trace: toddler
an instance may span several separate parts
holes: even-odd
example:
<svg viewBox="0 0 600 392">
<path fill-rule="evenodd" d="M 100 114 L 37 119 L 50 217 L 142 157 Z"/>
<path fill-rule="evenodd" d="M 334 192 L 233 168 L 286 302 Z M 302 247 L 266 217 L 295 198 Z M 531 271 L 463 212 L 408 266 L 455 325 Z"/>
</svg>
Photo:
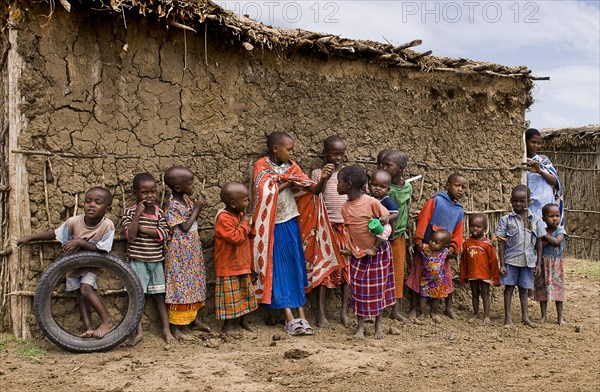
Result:
<svg viewBox="0 0 600 392">
<path fill-rule="evenodd" d="M 522 324 L 532 327 L 536 325 L 529 319 L 528 310 L 528 300 L 527 289 L 533 289 L 534 275 L 540 267 L 542 254 L 542 238 L 546 233 L 542 222 L 528 210 L 529 200 L 529 191 L 526 185 L 518 185 L 512 189 L 510 201 L 513 211 L 500 218 L 495 234 L 499 239 L 500 283 L 505 285 L 504 296 L 504 309 L 505 315 L 504 326 L 508 328 L 513 326 L 510 311 L 512 298 L 515 286 L 518 287 L 521 308 Z"/>
<path fill-rule="evenodd" d="M 84 214 L 70 218 L 56 230 L 25 236 L 17 240 L 17 245 L 21 246 L 32 241 L 57 239 L 63 246 L 64 252 L 68 254 L 81 250 L 97 252 L 111 252 L 114 235 L 114 224 L 105 216 L 106 212 L 110 211 L 113 197 L 110 191 L 101 187 L 92 187 L 86 192 L 84 202 Z M 97 277 L 100 271 L 96 268 L 79 268 L 66 273 L 66 291 L 77 291 L 77 300 L 82 322 L 84 327 L 84 331 L 81 337 L 93 337 L 98 339 L 102 338 L 113 329 L 114 323 L 101 299 L 97 294 Z M 100 317 L 101 323 L 96 329 L 92 328 L 90 307 L 94 309 Z"/>
<path fill-rule="evenodd" d="M 215 223 L 214 261 L 216 272 L 215 301 L 217 318 L 224 320 L 223 331 L 226 335 L 235 336 L 234 323 L 239 319 L 241 327 L 253 333 L 254 329 L 249 323 L 246 316 L 258 307 L 250 274 L 252 260 L 250 238 L 252 218 L 245 213 L 249 203 L 249 192 L 243 184 L 237 183 L 227 183 L 221 188 L 220 198 L 225 205 L 224 209 L 218 211 Z"/>
<path fill-rule="evenodd" d="M 363 169 L 357 166 L 350 166 L 342 169 L 338 174 L 338 193 L 348 195 L 348 200 L 342 207 L 341 211 L 349 233 L 349 239 L 345 253 L 350 254 L 350 268 L 352 305 L 358 320 L 357 331 L 353 338 L 360 340 L 364 339 L 365 318 L 375 317 L 375 340 L 384 338 L 381 320 L 381 311 L 395 303 L 395 292 L 393 276 L 393 266 L 390 247 L 387 239 L 392 230 L 389 224 L 385 223 L 383 233 L 377 236 L 369 233 L 369 219 L 378 218 L 382 223 L 389 221 L 389 212 L 374 198 L 363 194 L 362 190 L 367 182 L 367 176 Z"/>
<path fill-rule="evenodd" d="M 419 304 L 420 310 L 419 320 L 423 320 L 425 316 L 425 308 L 427 303 L 427 299 L 430 298 L 431 302 L 430 316 L 435 323 L 441 322 L 438 312 L 440 299 L 448 296 L 448 278 L 444 267 L 446 263 L 446 258 L 448 254 L 448 247 L 452 238 L 451 234 L 448 230 L 440 229 L 432 233 L 429 243 L 424 245 L 421 253 L 422 265 L 422 271 L 419 289 L 420 300 Z"/>
<path fill-rule="evenodd" d="M 555 301 L 557 313 L 557 323 L 562 326 L 566 323 L 563 316 L 563 304 L 566 299 L 566 289 L 564 275 L 564 261 L 562 255 L 565 240 L 567 236 L 565 229 L 560 225 L 561 221 L 561 211 L 559 206 L 550 202 L 542 208 L 542 212 L 543 220 L 546 224 L 545 233 L 542 238 L 542 244 L 543 248 L 542 253 L 541 267 L 535 279 L 534 286 L 534 298 L 540 302 L 541 312 L 541 322 L 544 323 L 547 318 L 547 305 L 548 301 Z"/>
<path fill-rule="evenodd" d="M 171 167 L 165 171 L 164 178 L 165 184 L 170 188 L 172 193 L 168 203 L 166 214 L 166 220 L 170 230 L 170 235 L 167 245 L 165 260 L 166 294 L 165 301 L 168 307 L 168 314 L 171 333 L 177 340 L 184 340 L 185 336 L 179 327 L 191 324 L 198 329 L 210 331 L 197 317 L 199 309 L 204 306 L 206 295 L 206 288 L 205 265 L 203 257 L 202 246 L 198 230 L 197 218 L 201 210 L 206 204 L 203 196 L 199 196 L 194 204 L 190 198 L 194 191 L 194 174 L 190 169 L 183 167 Z"/>
<path fill-rule="evenodd" d="M 153 176 L 148 173 L 140 173 L 133 177 L 133 191 L 136 197 L 136 203 L 130 207 L 124 209 L 122 222 L 127 240 L 127 258 L 132 268 L 142 283 L 144 294 L 151 296 L 154 300 L 161 324 L 163 338 L 168 344 L 174 339 L 169 329 L 168 312 L 165 302 L 164 249 L 164 242 L 169 234 L 164 212 L 158 206 L 156 202 L 157 190 L 157 185 Z M 142 341 L 143 337 L 142 321 L 140 320 L 137 330 L 130 340 L 130 345 L 135 345 Z"/>
<path fill-rule="evenodd" d="M 460 262 L 460 282 L 465 283 L 469 281 L 472 295 L 473 315 L 472 320 L 479 318 L 479 298 L 481 294 L 483 302 L 484 316 L 484 324 L 490 321 L 489 315 L 490 309 L 490 284 L 499 285 L 499 273 L 498 260 L 495 249 L 491 242 L 485 235 L 487 228 L 487 219 L 485 215 L 477 213 L 472 215 L 469 219 L 469 230 L 471 237 L 466 240 Z"/>
</svg>

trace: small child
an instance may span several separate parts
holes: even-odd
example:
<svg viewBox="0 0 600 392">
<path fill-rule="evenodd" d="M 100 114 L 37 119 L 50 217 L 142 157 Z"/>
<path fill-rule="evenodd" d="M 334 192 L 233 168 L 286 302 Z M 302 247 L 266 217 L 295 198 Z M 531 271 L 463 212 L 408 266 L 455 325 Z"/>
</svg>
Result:
<svg viewBox="0 0 600 392">
<path fill-rule="evenodd" d="M 495 249 L 491 242 L 485 235 L 487 228 L 487 219 L 485 215 L 477 213 L 469 217 L 469 230 L 471 237 L 466 240 L 460 262 L 460 282 L 465 284 L 468 280 L 471 287 L 473 311 L 473 316 L 472 320 L 479 318 L 479 298 L 481 294 L 483 302 L 484 316 L 484 323 L 490 322 L 489 314 L 490 310 L 490 283 L 499 286 L 499 273 L 498 260 Z"/>
<path fill-rule="evenodd" d="M 394 273 L 396 292 L 396 302 L 393 307 L 390 317 L 401 322 L 407 320 L 400 313 L 403 294 L 406 256 L 406 237 L 409 213 L 409 206 L 413 191 L 412 185 L 404 180 L 403 175 L 405 169 L 408 163 L 408 157 L 406 153 L 396 150 L 392 150 L 385 154 L 382 160 L 383 169 L 391 175 L 392 179 L 389 191 L 390 198 L 397 204 L 399 214 L 398 218 L 395 222 L 394 231 L 390 239 L 394 263 Z"/>
<path fill-rule="evenodd" d="M 388 224 L 393 225 L 398 217 L 398 205 L 388 195 L 391 182 L 391 177 L 387 171 L 381 170 L 375 170 L 372 174 L 369 183 L 369 191 L 370 195 L 379 201 L 389 212 L 389 216 L 381 219 L 382 224 Z"/>
<path fill-rule="evenodd" d="M 267 137 L 267 147 L 268 155 L 256 161 L 254 167 L 254 211 L 256 236 L 253 245 L 255 271 L 258 275 L 255 291 L 258 302 L 272 309 L 283 309 L 286 323 L 284 327 L 287 333 L 294 336 L 313 335 L 314 331 L 306 319 L 303 307 L 306 301 L 305 289 L 308 285 L 306 263 L 299 225 L 300 214 L 294 191 L 299 192 L 316 194 L 320 193 L 333 172 L 334 164 L 326 164 L 322 170 L 321 179 L 316 183 L 307 177 L 291 158 L 294 146 L 294 139 L 286 132 L 274 132 Z M 294 318 L 292 309 L 297 309 L 298 318 Z"/>
<path fill-rule="evenodd" d="M 68 254 L 76 252 L 80 250 L 98 252 L 110 252 L 112 245 L 115 231 L 113 222 L 105 216 L 106 212 L 110 211 L 113 197 L 110 191 L 101 187 L 92 187 L 86 192 L 84 202 L 84 214 L 70 218 L 56 230 L 25 236 L 17 240 L 17 245 L 22 246 L 32 241 L 57 239 L 63 246 L 63 251 Z M 79 268 L 66 273 L 66 291 L 77 291 L 77 300 L 82 321 L 84 327 L 84 331 L 81 337 L 93 337 L 98 339 L 102 338 L 113 329 L 114 323 L 101 299 L 97 294 L 97 277 L 100 271 L 96 268 Z M 92 329 L 90 305 L 95 310 L 100 318 L 101 323 L 96 329 Z"/>
<path fill-rule="evenodd" d="M 329 136 L 324 141 L 324 149 L 325 163 L 334 165 L 333 174 L 323 187 L 322 198 L 331 226 L 334 240 L 341 250 L 347 242 L 348 234 L 341 213 L 341 207 L 347 200 L 347 196 L 338 194 L 337 189 L 337 175 L 343 166 L 346 155 L 346 146 L 343 140 L 338 136 Z M 330 326 L 325 314 L 325 300 L 326 288 L 334 289 L 340 286 L 341 298 L 340 321 L 346 327 L 350 327 L 350 321 L 347 312 L 350 293 L 350 286 L 349 260 L 347 256 L 341 256 L 338 261 L 340 268 L 333 271 L 323 279 L 318 287 L 318 304 L 316 326 L 326 328 Z M 322 169 L 318 168 L 311 173 L 311 178 L 316 182 L 320 182 Z"/>
<path fill-rule="evenodd" d="M 428 243 L 433 233 L 440 229 L 446 229 L 452 233 L 452 239 L 450 243 L 447 257 L 444 265 L 448 286 L 448 295 L 446 299 L 445 314 L 452 319 L 456 317 L 452 309 L 452 293 L 453 289 L 450 259 L 454 258 L 462 250 L 464 218 L 463 207 L 458 201 L 462 196 L 468 185 L 467 179 L 462 174 L 454 173 L 449 176 L 445 186 L 447 192 L 440 192 L 426 202 L 418 216 L 414 238 L 416 251 L 413 256 L 410 272 L 406 285 L 414 292 L 409 313 L 409 318 L 415 318 L 417 297 L 422 270 L 421 249 L 422 243 Z"/>
<path fill-rule="evenodd" d="M 500 218 L 495 234 L 499 239 L 500 283 L 505 285 L 504 296 L 504 308 L 505 314 L 504 325 L 507 329 L 513 325 L 510 312 L 512 298 L 515 286 L 518 286 L 521 308 L 522 324 L 532 327 L 536 325 L 529 319 L 528 310 L 528 299 L 527 290 L 533 288 L 534 276 L 540 269 L 542 253 L 542 238 L 546 233 L 542 222 L 528 210 L 529 200 L 529 191 L 526 185 L 517 185 L 512 189 L 510 201 L 514 211 Z"/>
<path fill-rule="evenodd" d="M 153 297 L 161 323 L 163 339 L 168 343 L 172 343 L 173 337 L 169 328 L 168 311 L 165 303 L 164 244 L 169 232 L 164 213 L 156 204 L 157 186 L 155 178 L 150 173 L 139 173 L 133 177 L 133 189 L 137 203 L 124 209 L 122 222 L 127 240 L 127 258 L 132 268 L 140 279 L 145 294 Z M 143 332 L 142 321 L 140 320 L 137 330 L 129 341 L 130 345 L 135 345 L 143 340 Z"/>
<path fill-rule="evenodd" d="M 419 305 L 420 311 L 419 320 L 423 320 L 425 316 L 425 308 L 427 303 L 427 299 L 431 298 L 430 316 L 435 323 L 441 323 L 438 311 L 440 299 L 448 296 L 448 278 L 445 271 L 446 258 L 448 254 L 448 247 L 452 237 L 451 233 L 444 229 L 440 229 L 432 233 L 429 243 L 424 245 L 421 253 L 422 265 L 422 273 L 420 281 L 419 293 L 420 297 Z"/>
<path fill-rule="evenodd" d="M 246 316 L 258 307 L 250 274 L 252 259 L 250 237 L 252 220 L 251 216 L 245 213 L 249 203 L 249 192 L 243 184 L 237 183 L 227 183 L 221 188 L 220 197 L 226 208 L 219 210 L 216 217 L 215 229 L 214 261 L 216 272 L 215 301 L 217 318 L 224 320 L 222 332 L 230 336 L 235 336 L 234 322 L 239 319 L 241 327 L 251 332 L 255 330 L 249 323 Z"/>
<path fill-rule="evenodd" d="M 547 318 L 547 305 L 548 301 L 555 301 L 557 312 L 557 321 L 560 326 L 566 324 L 563 315 L 563 302 L 566 301 L 566 289 L 564 275 L 564 261 L 562 257 L 564 242 L 567 237 L 567 233 L 561 225 L 561 211 L 559 206 L 550 202 L 542 208 L 542 212 L 543 220 L 546 224 L 546 233 L 542 238 L 542 243 L 543 247 L 541 268 L 535 279 L 534 286 L 534 298 L 540 302 L 541 312 L 541 322 L 544 323 Z"/>
<path fill-rule="evenodd" d="M 188 197 L 194 194 L 194 173 L 186 167 L 171 167 L 165 171 L 164 178 L 165 184 L 173 191 L 168 204 L 166 220 L 171 232 L 167 245 L 165 260 L 166 294 L 165 301 L 168 307 L 168 314 L 171 333 L 177 340 L 184 340 L 185 336 L 180 329 L 181 326 L 192 324 L 200 330 L 211 331 L 197 318 L 199 309 L 204 306 L 206 295 L 206 287 L 205 266 L 197 221 L 199 213 L 206 203 L 202 196 L 198 196 L 195 203 Z"/>
<path fill-rule="evenodd" d="M 358 321 L 357 331 L 353 338 L 360 340 L 364 339 L 365 318 L 375 317 L 375 340 L 384 338 L 381 320 L 381 310 L 393 305 L 395 301 L 395 293 L 391 250 L 387 239 L 392 230 L 390 225 L 385 223 L 383 233 L 377 236 L 370 233 L 368 225 L 371 218 L 378 218 L 382 223 L 389 221 L 389 212 L 374 198 L 363 194 L 362 190 L 367 182 L 367 176 L 363 169 L 357 166 L 351 166 L 342 168 L 338 174 L 338 193 L 348 195 L 348 200 L 342 207 L 342 214 L 349 233 L 348 247 L 346 251 L 351 257 L 350 266 L 352 306 L 356 314 Z"/>
</svg>

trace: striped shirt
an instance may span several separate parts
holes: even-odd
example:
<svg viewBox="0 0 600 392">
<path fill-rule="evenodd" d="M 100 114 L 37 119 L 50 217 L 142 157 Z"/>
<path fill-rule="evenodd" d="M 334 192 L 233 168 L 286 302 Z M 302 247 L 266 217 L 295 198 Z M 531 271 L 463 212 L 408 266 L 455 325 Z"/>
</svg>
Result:
<svg viewBox="0 0 600 392">
<path fill-rule="evenodd" d="M 143 227 L 157 230 L 158 235 L 157 239 L 142 233 L 138 230 L 137 236 L 132 240 L 128 240 L 127 257 L 129 261 L 134 260 L 145 262 L 160 262 L 164 260 L 164 253 L 163 244 L 169 232 L 164 213 L 158 206 L 155 206 L 155 210 L 154 214 L 147 214 L 143 211 L 139 219 L 139 228 Z M 122 221 L 122 224 L 125 230 L 125 235 L 127 236 L 129 227 L 133 222 L 137 207 L 135 203 L 132 207 L 125 208 Z"/>
<path fill-rule="evenodd" d="M 344 223 L 344 221 L 341 212 L 342 205 L 347 201 L 347 195 L 340 195 L 337 191 L 338 180 L 337 177 L 339 170 L 332 174 L 332 175 L 326 183 L 322 192 L 322 197 L 329 219 L 331 223 Z M 311 177 L 315 182 L 320 182 L 322 169 L 319 168 L 312 171 Z"/>
</svg>

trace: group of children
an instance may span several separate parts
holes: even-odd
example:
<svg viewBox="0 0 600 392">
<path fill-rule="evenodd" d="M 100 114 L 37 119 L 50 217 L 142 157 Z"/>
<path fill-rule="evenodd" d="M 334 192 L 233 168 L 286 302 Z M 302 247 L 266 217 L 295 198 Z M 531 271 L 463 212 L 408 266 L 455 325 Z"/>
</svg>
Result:
<svg viewBox="0 0 600 392">
<path fill-rule="evenodd" d="M 255 163 L 252 189 L 253 203 L 250 207 L 250 191 L 241 183 L 228 183 L 222 186 L 220 196 L 225 208 L 218 211 L 215 221 L 214 263 L 216 272 L 215 305 L 217 318 L 224 320 L 223 333 L 236 334 L 236 324 L 249 331 L 255 330 L 246 317 L 261 304 L 267 308 L 283 310 L 286 331 L 292 335 L 313 335 L 314 330 L 305 317 L 306 293 L 315 290 L 317 297 L 316 326 L 329 327 L 325 311 L 326 289 L 340 288 L 342 301 L 340 318 L 344 326 L 350 326 L 347 309 L 352 308 L 357 318 L 356 339 L 365 339 L 365 318 L 375 318 L 375 339 L 384 338 L 380 316 L 384 308 L 391 307 L 391 318 L 402 321 L 401 306 L 405 282 L 411 294 L 408 317 L 419 324 L 428 314 L 434 322 L 440 322 L 439 301 L 445 300 L 445 314 L 453 319 L 451 262 L 460 256 L 460 283 L 470 283 L 473 300 L 473 318 L 479 317 L 479 296 L 483 298 L 484 322 L 490 321 L 490 285 L 504 284 L 505 326 L 511 326 L 510 308 L 514 287 L 519 289 L 523 324 L 533 326 L 528 314 L 527 290 L 535 287 L 535 297 L 541 303 L 542 321 L 546 320 L 547 300 L 556 301 L 559 324 L 564 324 L 563 307 L 565 296 L 562 250 L 566 235 L 557 206 L 550 204 L 543 207 L 543 223 L 527 210 L 529 190 L 523 184 L 514 188 L 510 199 L 513 211 L 501 219 L 495 233 L 499 241 L 498 257 L 490 240 L 486 237 L 487 223 L 485 215 L 472 213 L 469 218 L 469 237 L 463 245 L 464 213 L 459 200 L 467 189 L 467 179 L 461 174 L 450 174 L 443 190 L 428 200 L 418 216 L 408 278 L 404 277 L 407 249 L 409 206 L 413 189 L 403 176 L 408 160 L 406 153 L 386 149 L 377 156 L 377 168 L 370 176 L 359 166 L 344 166 L 346 146 L 341 138 L 333 135 L 324 141 L 324 166 L 307 176 L 292 159 L 294 139 L 285 132 L 275 132 L 267 137 L 267 155 Z M 172 191 L 164 212 L 157 204 L 157 183 L 149 173 L 139 173 L 132 180 L 136 203 L 124 210 L 122 224 L 128 243 L 127 258 L 142 283 L 145 294 L 154 298 L 165 341 L 186 339 L 180 327 L 187 325 L 208 331 L 198 312 L 206 298 L 206 273 L 197 221 L 198 215 L 206 203 L 200 195 L 193 203 L 194 173 L 185 167 L 171 167 L 164 172 L 164 182 Z M 110 252 L 114 235 L 114 224 L 104 215 L 111 208 L 112 194 L 104 188 L 94 187 L 86 192 L 83 214 L 69 219 L 57 230 L 23 237 L 17 241 L 19 245 L 35 240 L 57 238 L 67 253 L 82 250 Z M 77 291 L 85 337 L 103 338 L 115 325 L 95 290 L 98 270 L 78 269 L 67 274 L 67 291 Z M 91 326 L 90 308 L 98 313 L 101 323 L 96 329 Z M 130 343 L 136 344 L 144 338 L 141 322 Z"/>
</svg>

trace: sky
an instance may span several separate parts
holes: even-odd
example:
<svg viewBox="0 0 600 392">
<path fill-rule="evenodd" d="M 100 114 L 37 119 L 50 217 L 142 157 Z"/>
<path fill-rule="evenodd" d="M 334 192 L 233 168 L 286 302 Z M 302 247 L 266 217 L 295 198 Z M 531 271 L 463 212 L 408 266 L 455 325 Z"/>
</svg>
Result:
<svg viewBox="0 0 600 392">
<path fill-rule="evenodd" d="M 330 33 L 351 39 L 368 39 L 397 45 L 422 38 L 423 44 L 413 49 L 420 51 L 432 50 L 434 55 L 460 57 L 512 66 L 525 65 L 533 71 L 533 75 L 550 77 L 550 81 L 536 81 L 532 92 L 534 103 L 526 114 L 526 118 L 535 129 L 574 127 L 600 123 L 600 0 L 539 0 L 535 1 L 513 0 L 467 0 L 463 1 L 429 0 L 412 1 L 402 0 L 372 1 L 345 0 L 327 1 L 306 0 L 286 1 L 212 1 L 235 12 L 274 26 Z"/>
</svg>

